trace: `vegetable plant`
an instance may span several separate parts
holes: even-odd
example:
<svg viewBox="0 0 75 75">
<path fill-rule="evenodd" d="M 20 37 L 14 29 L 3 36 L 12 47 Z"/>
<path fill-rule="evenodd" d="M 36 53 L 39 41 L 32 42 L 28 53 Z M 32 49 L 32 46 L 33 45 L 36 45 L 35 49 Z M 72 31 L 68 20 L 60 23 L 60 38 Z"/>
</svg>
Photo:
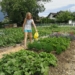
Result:
<svg viewBox="0 0 75 75">
<path fill-rule="evenodd" d="M 28 44 L 28 48 L 33 50 L 34 48 L 35 52 L 37 50 L 38 51 L 42 50 L 43 51 L 49 53 L 53 51 L 54 51 L 58 54 L 62 53 L 64 51 L 68 48 L 70 44 L 70 40 L 66 38 L 62 37 L 57 37 L 59 38 L 55 37 L 50 37 L 42 39 L 41 39 L 37 41 L 35 41 L 31 44 Z"/>
<path fill-rule="evenodd" d="M 47 53 L 43 52 L 39 53 L 39 54 L 32 51 L 21 50 L 21 51 L 14 53 L 8 54 L 10 55 L 6 55 L 1 59 L 0 60 L 0 75 L 48 75 L 49 70 L 49 66 L 56 66 L 57 64 L 56 65 L 57 60 L 55 56 L 52 54 Z"/>
</svg>

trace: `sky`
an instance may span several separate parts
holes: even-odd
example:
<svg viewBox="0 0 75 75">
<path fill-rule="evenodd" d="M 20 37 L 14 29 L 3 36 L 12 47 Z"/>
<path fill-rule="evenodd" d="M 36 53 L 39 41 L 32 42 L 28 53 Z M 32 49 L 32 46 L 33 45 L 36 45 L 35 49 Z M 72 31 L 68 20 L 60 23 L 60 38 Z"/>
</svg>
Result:
<svg viewBox="0 0 75 75">
<path fill-rule="evenodd" d="M 75 0 L 50 0 L 52 1 L 44 4 L 45 8 L 46 8 L 44 12 L 40 13 L 39 12 L 39 16 L 44 16 L 45 17 L 50 13 L 54 13 L 58 12 L 62 10 L 62 11 L 67 10 L 74 12 L 75 10 Z"/>
</svg>

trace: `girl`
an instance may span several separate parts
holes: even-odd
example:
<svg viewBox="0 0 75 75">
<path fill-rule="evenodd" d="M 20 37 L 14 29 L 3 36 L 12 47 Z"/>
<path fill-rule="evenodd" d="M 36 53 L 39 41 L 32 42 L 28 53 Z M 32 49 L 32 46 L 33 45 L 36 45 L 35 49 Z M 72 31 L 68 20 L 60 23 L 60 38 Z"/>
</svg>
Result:
<svg viewBox="0 0 75 75">
<path fill-rule="evenodd" d="M 27 35 L 29 35 L 30 41 L 31 43 L 32 41 L 32 26 L 30 25 L 33 25 L 35 29 L 35 31 L 37 31 L 36 26 L 33 19 L 32 20 L 32 16 L 30 12 L 29 11 L 26 15 L 26 17 L 23 24 L 24 37 L 24 47 L 26 50 L 27 46 Z"/>
</svg>

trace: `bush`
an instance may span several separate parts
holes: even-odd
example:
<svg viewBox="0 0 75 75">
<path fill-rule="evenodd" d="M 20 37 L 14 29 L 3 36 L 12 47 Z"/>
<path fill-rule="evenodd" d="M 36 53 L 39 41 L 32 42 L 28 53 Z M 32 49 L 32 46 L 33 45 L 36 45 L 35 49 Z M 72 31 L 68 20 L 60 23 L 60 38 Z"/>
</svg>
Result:
<svg viewBox="0 0 75 75">
<path fill-rule="evenodd" d="M 47 18 L 42 18 L 41 21 L 41 23 L 55 23 L 55 20 Z"/>
<path fill-rule="evenodd" d="M 0 60 L 0 75 L 48 75 L 49 70 L 49 66 L 51 65 L 54 66 L 58 65 L 56 64 L 57 60 L 56 58 L 53 54 L 49 54 L 44 52 L 38 54 L 34 52 L 30 51 L 22 50 L 20 51 L 15 53 L 9 54 L 11 55 L 6 55 L 1 59 Z"/>
</svg>

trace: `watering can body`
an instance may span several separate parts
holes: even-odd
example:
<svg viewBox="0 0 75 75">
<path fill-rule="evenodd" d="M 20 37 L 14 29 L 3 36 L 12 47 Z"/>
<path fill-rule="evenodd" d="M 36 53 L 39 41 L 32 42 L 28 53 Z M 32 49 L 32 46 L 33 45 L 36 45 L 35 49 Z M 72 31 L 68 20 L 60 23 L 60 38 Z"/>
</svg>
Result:
<svg viewBox="0 0 75 75">
<path fill-rule="evenodd" d="M 37 32 L 35 32 L 34 37 L 34 39 L 38 39 L 39 35 L 39 33 Z"/>
</svg>

